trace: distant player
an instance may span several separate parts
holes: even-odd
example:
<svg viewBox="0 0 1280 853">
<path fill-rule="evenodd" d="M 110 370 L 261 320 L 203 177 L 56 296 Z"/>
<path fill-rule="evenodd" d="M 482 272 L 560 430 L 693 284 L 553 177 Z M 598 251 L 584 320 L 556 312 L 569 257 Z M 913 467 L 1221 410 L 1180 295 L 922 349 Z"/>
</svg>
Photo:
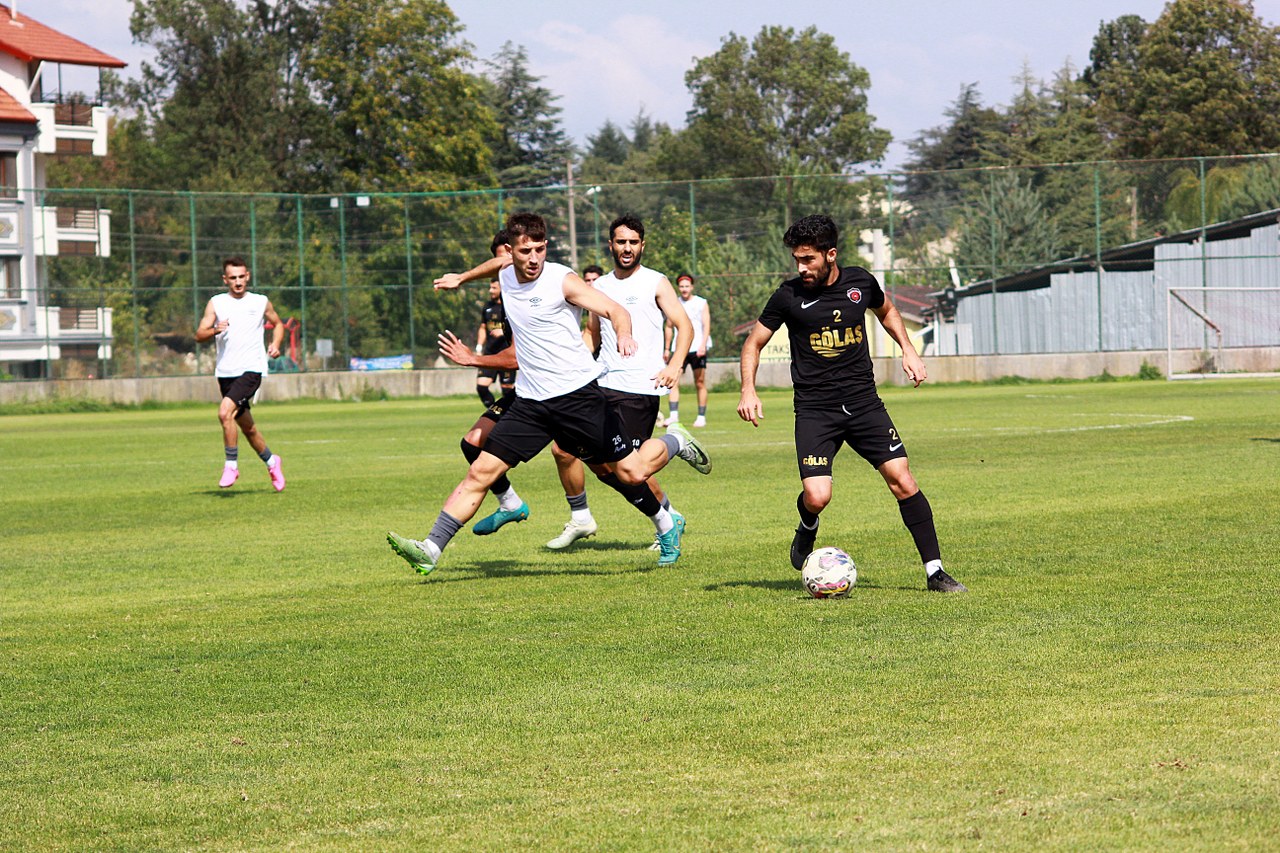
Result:
<svg viewBox="0 0 1280 853">
<path fill-rule="evenodd" d="M 790 249 L 800 275 L 783 283 L 771 297 L 743 345 L 741 356 L 742 391 L 737 413 L 756 427 L 764 412 L 755 385 L 761 351 L 783 323 L 788 327 L 795 412 L 795 448 L 803 490 L 796 500 L 800 519 L 789 551 L 792 564 L 798 570 L 814 548 L 820 515 L 832 498 L 832 467 L 841 444 L 847 444 L 880 472 L 899 506 L 901 516 L 923 560 L 929 591 L 964 592 L 967 588 L 944 571 L 931 507 L 910 472 L 904 444 L 877 393 L 865 326 L 865 311 L 870 310 L 903 351 L 902 368 L 917 387 L 927 378 L 926 368 L 910 340 L 898 311 L 867 269 L 837 266 L 837 226 L 828 215 L 811 215 L 798 220 L 784 233 L 783 242 Z"/>
<path fill-rule="evenodd" d="M 229 292 L 216 295 L 209 300 L 195 334 L 197 343 L 216 338 L 216 360 L 215 373 L 222 395 L 218 415 L 222 427 L 225 459 L 219 486 L 227 489 L 238 480 L 238 438 L 241 431 L 266 465 L 273 488 L 278 492 L 286 488 L 281 459 L 270 451 L 250 412 L 252 400 L 268 370 L 268 357 L 279 357 L 285 328 L 267 296 L 248 291 L 250 272 L 241 257 L 230 257 L 223 261 L 223 281 Z M 266 320 L 274 324 L 271 344 L 264 347 L 263 334 Z"/>
<path fill-rule="evenodd" d="M 629 358 L 637 350 L 627 309 L 590 287 L 569 268 L 546 261 L 547 231 L 543 218 L 531 213 L 516 213 L 507 222 L 513 261 L 505 270 L 503 259 L 495 259 L 463 274 L 449 274 L 436 280 L 436 288 L 451 289 L 499 270 L 508 320 L 520 360 L 515 402 L 492 429 L 484 449 L 447 500 L 425 540 L 413 540 L 390 531 L 386 538 L 394 551 L 424 575 L 434 570 L 447 543 L 475 513 L 493 481 L 519 462 L 530 460 L 553 440 L 587 462 L 613 463 L 615 482 L 610 484 L 650 519 L 661 538 L 658 565 L 673 565 L 680 556 L 680 528 L 644 482 L 678 455 L 701 472 L 710 472 L 711 460 L 697 442 L 677 432 L 633 447 L 596 381 L 601 371 L 580 335 L 578 308 L 602 315 L 615 325 L 618 353 Z"/>
<path fill-rule="evenodd" d="M 598 265 L 592 264 L 583 268 L 582 277 L 584 282 L 594 286 L 594 282 L 604 274 L 603 268 Z"/>
<path fill-rule="evenodd" d="M 677 279 L 681 305 L 693 327 L 694 340 L 680 368 L 681 375 L 685 369 L 692 369 L 696 389 L 698 412 L 692 426 L 705 427 L 708 394 L 706 379 L 707 356 L 711 338 L 711 315 L 709 305 L 706 299 L 694 293 L 695 283 L 692 275 L 683 272 Z M 679 422 L 679 384 L 672 386 L 668 402 L 669 408 L 668 426 Z M 668 347 L 674 347 L 673 328 L 669 323 L 666 331 Z M 667 356 L 674 361 L 674 352 Z"/>
</svg>

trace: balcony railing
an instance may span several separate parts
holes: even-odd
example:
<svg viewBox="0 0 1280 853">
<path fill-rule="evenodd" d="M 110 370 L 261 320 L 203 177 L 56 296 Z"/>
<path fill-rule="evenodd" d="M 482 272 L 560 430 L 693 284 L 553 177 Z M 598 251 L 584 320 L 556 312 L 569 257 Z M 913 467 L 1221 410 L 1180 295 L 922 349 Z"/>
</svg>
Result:
<svg viewBox="0 0 1280 853">
<path fill-rule="evenodd" d="M 56 103 L 54 106 L 55 124 L 63 126 L 91 126 L 93 122 L 93 111 L 94 105 L 83 103 Z"/>
</svg>

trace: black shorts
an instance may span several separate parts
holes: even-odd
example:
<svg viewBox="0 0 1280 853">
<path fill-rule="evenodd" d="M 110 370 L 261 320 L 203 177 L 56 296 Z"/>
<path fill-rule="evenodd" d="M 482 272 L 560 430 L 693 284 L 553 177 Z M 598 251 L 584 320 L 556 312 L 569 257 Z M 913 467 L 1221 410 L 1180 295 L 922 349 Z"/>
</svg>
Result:
<svg viewBox="0 0 1280 853">
<path fill-rule="evenodd" d="M 502 397 L 498 399 L 485 410 L 480 416 L 497 422 L 510 407 L 516 398 L 514 389 L 505 389 Z"/>
<path fill-rule="evenodd" d="M 252 399 L 261 385 L 262 373 L 248 372 L 237 377 L 217 377 L 222 397 L 230 399 L 237 405 L 237 416 L 250 411 Z"/>
<path fill-rule="evenodd" d="M 624 432 L 617 414 L 596 382 L 567 394 L 541 401 L 518 397 L 495 425 L 488 437 L 484 449 L 512 467 L 533 458 L 553 440 L 565 451 L 590 464 L 615 462 L 633 452 L 631 438 Z"/>
<path fill-rule="evenodd" d="M 504 387 L 510 387 L 514 386 L 516 370 L 499 370 L 495 368 L 477 368 L 478 377 L 486 378 L 499 381 L 500 385 Z"/>
<path fill-rule="evenodd" d="M 695 352 L 691 351 L 686 355 L 682 371 L 691 368 L 696 371 L 697 370 L 705 369 L 707 364 L 707 357 L 705 354 L 699 355 Z"/>
<path fill-rule="evenodd" d="M 832 408 L 796 410 L 794 430 L 797 462 L 801 479 L 816 476 L 830 476 L 835 457 L 842 444 L 847 444 L 875 469 L 888 460 L 907 456 L 903 443 L 882 402 L 878 398 L 859 405 L 849 404 Z"/>
<path fill-rule="evenodd" d="M 658 414 L 660 397 L 657 395 L 633 393 L 604 388 L 605 397 L 613 407 L 625 434 L 631 436 L 631 446 L 638 449 L 645 440 L 651 438 Z"/>
</svg>

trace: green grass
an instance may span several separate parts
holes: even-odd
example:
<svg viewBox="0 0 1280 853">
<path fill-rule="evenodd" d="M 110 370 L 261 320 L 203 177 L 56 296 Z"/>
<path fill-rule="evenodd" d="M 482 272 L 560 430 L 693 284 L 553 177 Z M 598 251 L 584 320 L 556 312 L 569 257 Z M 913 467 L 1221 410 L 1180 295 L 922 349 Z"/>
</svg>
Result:
<svg viewBox="0 0 1280 853">
<path fill-rule="evenodd" d="M 250 452 L 236 488 L 219 491 L 220 440 L 213 408 L 8 416 L 0 421 L 0 509 L 0 849 L 803 849 L 1262 849 L 1274 846 L 1280 824 L 1280 673 L 1275 568 L 1280 514 L 1280 382 L 1221 380 L 1201 383 L 1099 383 L 888 389 L 886 399 L 935 511 L 948 569 L 973 591 L 964 597 L 931 594 L 883 481 L 846 449 L 818 543 L 843 546 L 860 564 L 859 587 L 843 602 L 807 599 L 787 559 L 797 489 L 788 394 L 769 391 L 760 430 L 737 421 L 735 394 L 713 394 L 706 437 L 716 468 L 708 479 L 677 463 L 661 479 L 690 523 L 680 564 L 657 570 L 650 524 L 604 486 L 588 485 L 601 534 L 562 554 L 541 549 L 568 517 L 549 455 L 512 475 L 533 516 L 486 539 L 460 532 L 432 577 L 420 580 L 382 541 L 386 529 L 423 536 L 463 470 L 457 440 L 479 411 L 472 399 L 263 405 L 254 410 L 290 481 L 278 496 Z"/>
</svg>

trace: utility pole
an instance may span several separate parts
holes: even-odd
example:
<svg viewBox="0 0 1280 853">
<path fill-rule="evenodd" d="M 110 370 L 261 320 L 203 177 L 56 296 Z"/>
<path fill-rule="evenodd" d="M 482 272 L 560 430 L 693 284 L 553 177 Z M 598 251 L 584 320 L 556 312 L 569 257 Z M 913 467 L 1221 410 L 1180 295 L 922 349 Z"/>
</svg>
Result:
<svg viewBox="0 0 1280 853">
<path fill-rule="evenodd" d="M 574 184 L 573 165 L 571 160 L 566 160 L 567 176 L 567 195 L 568 229 L 571 267 L 576 273 L 578 269 L 578 259 L 576 223 L 574 200 Z"/>
</svg>

